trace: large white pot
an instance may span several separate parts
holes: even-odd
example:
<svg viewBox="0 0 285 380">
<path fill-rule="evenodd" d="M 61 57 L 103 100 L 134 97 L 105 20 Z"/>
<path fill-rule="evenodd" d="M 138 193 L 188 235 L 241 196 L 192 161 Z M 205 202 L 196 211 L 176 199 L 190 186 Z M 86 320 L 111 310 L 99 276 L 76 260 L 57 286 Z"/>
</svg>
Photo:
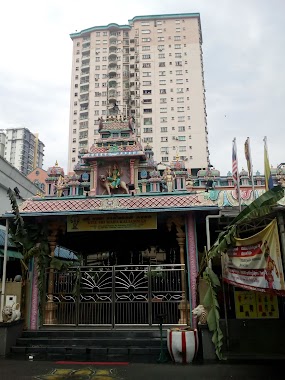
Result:
<svg viewBox="0 0 285 380">
<path fill-rule="evenodd" d="M 198 333 L 197 329 L 193 330 L 175 330 L 167 329 L 167 344 L 169 353 L 172 359 L 176 363 L 181 363 L 185 364 L 187 363 L 191 363 L 196 355 L 197 354 L 199 341 L 198 340 Z"/>
</svg>

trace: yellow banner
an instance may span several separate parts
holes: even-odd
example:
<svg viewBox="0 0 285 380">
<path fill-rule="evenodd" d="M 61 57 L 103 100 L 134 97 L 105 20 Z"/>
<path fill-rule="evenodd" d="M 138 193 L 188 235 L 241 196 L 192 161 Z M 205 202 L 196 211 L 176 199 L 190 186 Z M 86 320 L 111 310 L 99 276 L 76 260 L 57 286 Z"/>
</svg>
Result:
<svg viewBox="0 0 285 380">
<path fill-rule="evenodd" d="M 279 318 L 278 300 L 276 295 L 252 291 L 234 291 L 235 301 L 235 310 L 237 319 L 258 318 Z"/>
<path fill-rule="evenodd" d="M 138 230 L 157 229 L 157 214 L 151 213 L 135 213 L 133 214 L 112 214 L 90 215 L 78 215 L 68 216 L 67 221 L 67 232 L 95 231 L 123 230 Z"/>
<path fill-rule="evenodd" d="M 245 239 L 235 238 L 236 246 L 230 249 L 226 252 L 222 254 L 222 258 L 223 280 L 235 286 L 251 290 L 257 290 L 261 292 L 276 293 L 276 294 L 285 295 L 285 290 L 283 268 L 280 249 L 277 222 L 275 218 L 270 224 L 257 234 Z"/>
</svg>

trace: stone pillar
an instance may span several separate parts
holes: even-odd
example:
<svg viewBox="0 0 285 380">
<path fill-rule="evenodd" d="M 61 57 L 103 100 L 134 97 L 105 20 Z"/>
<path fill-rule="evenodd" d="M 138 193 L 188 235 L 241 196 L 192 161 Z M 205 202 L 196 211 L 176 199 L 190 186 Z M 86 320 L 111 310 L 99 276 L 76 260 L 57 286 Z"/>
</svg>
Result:
<svg viewBox="0 0 285 380">
<path fill-rule="evenodd" d="M 185 223 L 184 219 L 180 216 L 172 218 L 167 222 L 170 230 L 172 222 L 176 228 L 176 239 L 178 243 L 179 247 L 180 257 L 180 264 L 184 266 L 184 270 L 181 271 L 181 281 L 182 299 L 179 305 L 180 315 L 179 324 L 189 324 L 189 304 L 186 297 L 186 281 L 185 270 L 186 272 L 184 254 L 185 253 L 184 249 L 185 243 L 185 233 L 183 230 Z"/>
<path fill-rule="evenodd" d="M 187 261 L 190 280 L 189 288 L 190 296 L 190 300 L 191 310 L 193 310 L 197 305 L 196 289 L 197 283 L 198 266 L 197 261 L 196 235 L 195 221 L 193 213 L 189 212 L 186 217 L 187 237 Z M 197 319 L 193 317 L 191 312 L 192 320 L 192 328 L 197 328 Z"/>
<path fill-rule="evenodd" d="M 48 286 L 47 291 L 48 299 L 46 303 L 45 310 L 45 324 L 55 324 L 57 323 L 56 316 L 56 312 L 57 306 L 54 302 L 53 300 L 54 280 L 54 269 L 50 268 L 49 272 L 48 281 Z M 48 238 L 48 240 L 50 248 L 50 255 L 52 259 L 54 256 L 54 252 L 57 244 L 57 240 L 58 230 L 63 227 L 58 222 L 54 222 L 49 225 L 50 232 Z"/>
<path fill-rule="evenodd" d="M 97 195 L 97 189 L 98 171 L 98 166 L 97 161 L 96 161 L 91 164 L 90 182 L 90 195 L 94 195 L 93 196 Z"/>
<path fill-rule="evenodd" d="M 130 161 L 130 183 L 135 185 L 135 174 L 134 167 L 135 161 L 136 160 L 132 159 Z"/>
<path fill-rule="evenodd" d="M 38 274 L 37 261 L 38 261 L 37 257 L 34 257 L 33 262 L 32 283 L 31 307 L 30 322 L 30 329 L 33 330 L 37 330 L 38 328 L 38 322 L 39 304 L 38 283 Z"/>
</svg>

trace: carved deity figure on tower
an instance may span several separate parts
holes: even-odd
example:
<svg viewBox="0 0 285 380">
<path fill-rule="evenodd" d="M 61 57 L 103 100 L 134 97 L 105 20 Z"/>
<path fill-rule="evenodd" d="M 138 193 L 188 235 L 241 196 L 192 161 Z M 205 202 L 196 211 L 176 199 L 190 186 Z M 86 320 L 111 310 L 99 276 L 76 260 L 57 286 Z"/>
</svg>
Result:
<svg viewBox="0 0 285 380">
<path fill-rule="evenodd" d="M 121 179 L 120 180 L 121 173 L 117 164 L 114 164 L 112 170 L 110 166 L 107 173 L 108 174 L 107 179 L 109 181 L 109 185 L 111 189 L 119 188 L 120 187 Z"/>
<path fill-rule="evenodd" d="M 173 186 L 174 176 L 171 170 L 171 168 L 167 167 L 169 168 L 166 168 L 163 175 L 163 179 L 164 179 L 166 183 L 168 193 L 173 191 Z"/>
</svg>

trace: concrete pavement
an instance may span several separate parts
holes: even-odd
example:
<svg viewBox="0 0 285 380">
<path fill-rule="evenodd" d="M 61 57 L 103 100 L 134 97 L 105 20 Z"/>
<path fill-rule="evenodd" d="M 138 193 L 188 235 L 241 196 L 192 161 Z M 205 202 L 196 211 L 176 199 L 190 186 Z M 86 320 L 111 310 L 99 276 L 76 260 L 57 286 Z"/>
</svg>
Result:
<svg viewBox="0 0 285 380">
<path fill-rule="evenodd" d="M 274 380 L 283 378 L 283 363 L 279 361 L 271 361 L 259 363 L 237 363 L 233 364 L 229 363 L 199 364 L 186 365 L 168 364 L 136 364 L 134 363 L 118 365 L 114 363 L 110 363 L 106 365 L 91 363 L 86 363 L 76 364 L 73 362 L 62 364 L 57 362 L 35 361 L 22 360 L 0 359 L 0 380 L 26 380 L 30 379 L 47 380 L 61 380 L 65 379 L 74 380 L 157 380 L 217 380 L 242 380 L 261 379 Z"/>
</svg>

